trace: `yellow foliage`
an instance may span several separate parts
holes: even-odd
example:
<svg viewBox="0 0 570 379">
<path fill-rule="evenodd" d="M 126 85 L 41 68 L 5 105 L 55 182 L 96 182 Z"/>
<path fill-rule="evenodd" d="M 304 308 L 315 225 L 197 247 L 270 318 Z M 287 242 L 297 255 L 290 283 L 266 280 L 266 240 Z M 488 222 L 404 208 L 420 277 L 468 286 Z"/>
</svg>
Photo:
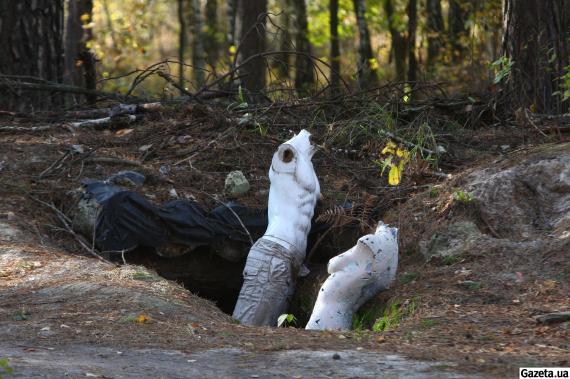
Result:
<svg viewBox="0 0 570 379">
<path fill-rule="evenodd" d="M 395 154 L 395 150 L 393 150 L 397 147 L 395 143 L 391 142 L 388 142 L 386 146 L 382 151 L 382 154 L 391 153 L 391 154 Z"/>
<path fill-rule="evenodd" d="M 148 318 L 145 316 L 141 315 L 137 318 L 136 322 L 140 323 L 144 323 L 148 321 Z"/>
<path fill-rule="evenodd" d="M 389 178 L 389 184 L 393 185 L 397 185 L 399 184 L 401 180 L 401 176 L 402 172 L 399 166 L 395 166 L 390 169 Z"/>
</svg>

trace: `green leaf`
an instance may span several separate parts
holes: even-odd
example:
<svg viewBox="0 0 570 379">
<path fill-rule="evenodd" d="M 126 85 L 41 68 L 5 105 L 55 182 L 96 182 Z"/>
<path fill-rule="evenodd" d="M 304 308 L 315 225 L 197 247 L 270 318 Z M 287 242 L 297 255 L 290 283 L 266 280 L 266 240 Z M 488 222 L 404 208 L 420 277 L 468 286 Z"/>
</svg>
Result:
<svg viewBox="0 0 570 379">
<path fill-rule="evenodd" d="M 499 73 L 495 78 L 493 82 L 496 84 L 500 82 L 503 77 L 503 74 L 501 73 Z"/>
<path fill-rule="evenodd" d="M 242 87 L 240 86 L 239 86 L 238 91 L 238 97 L 242 103 L 243 101 L 244 103 L 242 91 Z"/>
<path fill-rule="evenodd" d="M 383 164 L 381 163 L 383 166 L 382 173 L 381 171 L 381 176 L 382 176 L 384 171 L 388 166 L 390 164 L 393 157 L 394 156 L 389 156 L 388 159 L 387 158 Z"/>
<path fill-rule="evenodd" d="M 468 97 L 469 100 L 473 102 L 477 102 L 476 101 L 474 98 L 470 97 Z"/>
<path fill-rule="evenodd" d="M 557 58 L 557 54 L 553 54 L 551 58 L 549 59 L 549 63 L 551 63 Z"/>
</svg>

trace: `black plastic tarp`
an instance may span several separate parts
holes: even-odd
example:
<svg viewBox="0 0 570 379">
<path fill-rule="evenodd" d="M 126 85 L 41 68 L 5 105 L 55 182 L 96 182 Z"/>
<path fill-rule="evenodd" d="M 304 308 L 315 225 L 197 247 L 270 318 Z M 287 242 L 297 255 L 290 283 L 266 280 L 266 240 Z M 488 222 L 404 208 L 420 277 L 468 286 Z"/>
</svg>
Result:
<svg viewBox="0 0 570 379">
<path fill-rule="evenodd" d="M 249 214 L 244 206 L 234 203 L 219 206 L 206 215 L 203 207 L 198 204 L 182 200 L 175 200 L 159 207 L 152 204 L 145 200 L 136 192 L 120 188 L 101 181 L 84 181 L 86 195 L 94 197 L 103 207 L 96 226 L 96 241 L 103 251 L 112 254 L 133 248 L 139 245 L 155 247 L 169 243 L 176 243 L 192 246 L 212 245 L 222 243 L 225 237 L 238 241 L 250 241 L 239 221 L 228 208 L 228 206 L 238 215 L 254 240 L 262 236 L 268 226 L 267 211 Z"/>
</svg>

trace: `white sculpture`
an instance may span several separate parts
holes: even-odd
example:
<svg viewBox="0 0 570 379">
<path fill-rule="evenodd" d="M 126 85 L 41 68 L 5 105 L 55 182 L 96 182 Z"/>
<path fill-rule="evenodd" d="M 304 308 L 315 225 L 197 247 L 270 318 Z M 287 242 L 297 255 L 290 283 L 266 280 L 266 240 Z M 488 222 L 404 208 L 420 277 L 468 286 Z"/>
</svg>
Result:
<svg viewBox="0 0 570 379">
<path fill-rule="evenodd" d="M 362 237 L 352 249 L 331 259 L 328 264 L 329 277 L 322 286 L 306 329 L 336 329 L 340 328 L 346 330 L 352 329 L 353 318 L 358 309 L 367 301 L 389 286 L 394 279 L 397 270 L 398 256 L 397 230 L 379 222 L 375 234 Z"/>
<path fill-rule="evenodd" d="M 303 129 L 299 134 L 281 145 L 273 157 L 269 175 L 271 183 L 269 196 L 268 211 L 269 224 L 264 236 L 253 245 L 249 253 L 244 271 L 244 282 L 233 315 L 243 323 L 261 326 L 276 326 L 278 317 L 287 311 L 294 291 L 294 287 L 306 255 L 307 236 L 310 230 L 315 205 L 320 194 L 320 187 L 311 162 L 315 150 L 309 140 L 310 133 Z"/>
</svg>

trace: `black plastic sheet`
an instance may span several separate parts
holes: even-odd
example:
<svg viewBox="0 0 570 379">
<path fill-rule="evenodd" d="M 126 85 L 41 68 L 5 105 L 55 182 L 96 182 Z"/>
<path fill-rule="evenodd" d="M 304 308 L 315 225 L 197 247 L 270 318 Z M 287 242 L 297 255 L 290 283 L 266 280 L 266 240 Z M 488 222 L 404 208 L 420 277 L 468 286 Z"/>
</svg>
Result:
<svg viewBox="0 0 570 379">
<path fill-rule="evenodd" d="M 234 202 L 219 206 L 206 215 L 203 207 L 198 204 L 182 200 L 175 200 L 159 207 L 146 201 L 136 192 L 119 188 L 101 181 L 85 181 L 84 185 L 86 189 L 86 196 L 94 196 L 103 208 L 96 226 L 96 241 L 103 251 L 112 255 L 123 251 L 127 251 L 139 245 L 155 247 L 170 243 L 176 243 L 192 246 L 199 246 L 221 244 L 226 237 L 236 241 L 250 241 L 239 221 L 228 208 L 229 206 L 238 215 L 254 240 L 260 237 L 265 232 L 268 223 L 266 211 L 249 214 L 245 207 Z"/>
</svg>

